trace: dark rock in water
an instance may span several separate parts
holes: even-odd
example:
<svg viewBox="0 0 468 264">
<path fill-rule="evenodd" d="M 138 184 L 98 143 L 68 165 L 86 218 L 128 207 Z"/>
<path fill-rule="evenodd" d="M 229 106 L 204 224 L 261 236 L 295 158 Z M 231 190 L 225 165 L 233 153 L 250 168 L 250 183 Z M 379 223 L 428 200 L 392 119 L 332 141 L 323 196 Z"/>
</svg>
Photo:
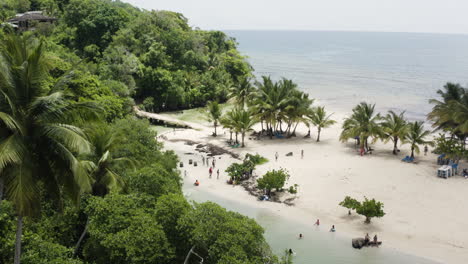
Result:
<svg viewBox="0 0 468 264">
<path fill-rule="evenodd" d="M 290 152 L 285 155 L 287 156 L 293 156 L 293 152 Z"/>
<path fill-rule="evenodd" d="M 197 162 L 195 160 L 194 165 L 196 168 L 197 166 Z"/>
<path fill-rule="evenodd" d="M 183 162 L 180 162 L 179 166 L 182 167 L 183 167 Z"/>
<path fill-rule="evenodd" d="M 353 248 L 355 248 L 360 249 L 366 245 L 365 240 L 364 238 L 355 238 L 353 239 L 352 240 L 352 244 Z"/>
<path fill-rule="evenodd" d="M 191 159 L 189 159 L 189 164 L 190 166 L 193 162 L 193 160 Z"/>
</svg>

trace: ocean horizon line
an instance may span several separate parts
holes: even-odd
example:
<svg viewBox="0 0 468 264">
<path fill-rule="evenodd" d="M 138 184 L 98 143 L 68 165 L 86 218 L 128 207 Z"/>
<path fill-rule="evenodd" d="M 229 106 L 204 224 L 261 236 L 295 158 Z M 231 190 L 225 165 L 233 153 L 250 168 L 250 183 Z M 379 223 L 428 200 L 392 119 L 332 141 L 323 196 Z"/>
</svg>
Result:
<svg viewBox="0 0 468 264">
<path fill-rule="evenodd" d="M 364 30 L 327 30 L 305 29 L 202 29 L 205 30 L 214 30 L 226 32 L 232 31 L 243 32 L 322 32 L 327 33 L 325 32 L 336 33 L 364 33 L 395 34 L 410 34 L 433 35 L 440 35 L 461 36 L 468 36 L 468 32 L 464 33 L 458 32 L 423 32 L 401 31 L 374 31 L 368 30 L 370 31 Z"/>
</svg>

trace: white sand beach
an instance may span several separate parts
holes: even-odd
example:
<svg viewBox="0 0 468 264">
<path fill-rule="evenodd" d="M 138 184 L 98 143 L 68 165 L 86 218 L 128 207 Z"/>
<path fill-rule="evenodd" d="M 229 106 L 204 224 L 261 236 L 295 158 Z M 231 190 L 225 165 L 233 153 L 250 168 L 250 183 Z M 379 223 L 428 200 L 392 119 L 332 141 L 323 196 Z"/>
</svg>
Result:
<svg viewBox="0 0 468 264">
<path fill-rule="evenodd" d="M 363 237 L 366 233 L 373 234 L 377 233 L 384 246 L 444 263 L 468 263 L 468 206 L 467 202 L 468 188 L 468 181 L 459 175 L 448 179 L 441 179 L 436 176 L 436 155 L 430 153 L 426 156 L 422 153 L 416 156 L 416 164 L 405 163 L 400 160 L 409 153 L 409 145 L 403 145 L 398 156 L 392 155 L 392 145 L 379 142 L 371 146 L 376 150 L 372 154 L 360 157 L 352 141 L 342 144 L 338 139 L 342 122 L 338 123 L 332 127 L 323 131 L 320 142 L 315 141 L 315 131 L 312 129 L 312 138 L 303 138 L 307 131 L 305 126 L 298 126 L 298 137 L 289 139 L 275 139 L 249 140 L 247 135 L 245 148 L 231 149 L 225 144 L 230 134 L 220 129 L 219 136 L 215 138 L 211 136 L 213 128 L 207 124 L 204 129 L 198 130 L 189 129 L 166 133 L 159 140 L 164 142 L 166 149 L 174 150 L 186 165 L 191 158 L 199 162 L 199 166 L 185 166 L 181 171 L 187 170 L 186 181 L 193 182 L 197 179 L 201 182 L 200 189 L 230 199 L 273 210 L 280 214 L 311 225 L 318 219 L 325 230 L 334 224 L 339 232 L 351 237 Z M 262 202 L 250 195 L 242 187 L 225 184 L 228 177 L 224 170 L 236 160 L 228 155 L 223 155 L 218 159 L 212 180 L 208 178 L 208 167 L 202 166 L 201 156 L 195 149 L 195 145 L 187 145 L 177 139 L 191 140 L 203 144 L 210 143 L 223 147 L 239 154 L 243 157 L 245 153 L 259 154 L 269 159 L 268 163 L 257 167 L 255 174 L 260 176 L 270 169 L 285 168 L 291 173 L 290 184 L 299 184 L 299 192 L 294 206 L 270 202 Z M 355 214 L 348 216 L 346 209 L 337 204 L 347 195 L 361 200 L 366 196 L 383 202 L 386 215 L 379 219 L 373 219 L 371 224 L 363 224 L 364 218 Z M 334 119 L 341 121 L 345 115 L 334 114 Z M 220 180 L 216 179 L 216 169 L 220 169 Z M 291 158 L 284 155 L 289 152 L 295 153 Z M 279 153 L 279 160 L 275 162 L 275 152 Z M 461 168 L 467 168 L 468 164 L 460 163 Z M 304 159 L 299 153 L 304 149 Z"/>
</svg>

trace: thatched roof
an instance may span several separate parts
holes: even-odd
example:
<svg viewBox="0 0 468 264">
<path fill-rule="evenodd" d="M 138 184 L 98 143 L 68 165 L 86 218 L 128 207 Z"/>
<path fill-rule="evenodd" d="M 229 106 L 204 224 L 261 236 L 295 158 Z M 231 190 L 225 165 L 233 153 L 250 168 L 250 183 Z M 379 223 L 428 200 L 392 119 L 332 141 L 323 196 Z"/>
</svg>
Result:
<svg viewBox="0 0 468 264">
<path fill-rule="evenodd" d="M 45 16 L 41 14 L 37 13 L 26 13 L 24 14 L 18 15 L 15 17 L 8 20 L 8 22 L 13 23 L 17 22 L 30 21 L 36 21 L 51 22 L 57 20 L 56 18 Z"/>
</svg>

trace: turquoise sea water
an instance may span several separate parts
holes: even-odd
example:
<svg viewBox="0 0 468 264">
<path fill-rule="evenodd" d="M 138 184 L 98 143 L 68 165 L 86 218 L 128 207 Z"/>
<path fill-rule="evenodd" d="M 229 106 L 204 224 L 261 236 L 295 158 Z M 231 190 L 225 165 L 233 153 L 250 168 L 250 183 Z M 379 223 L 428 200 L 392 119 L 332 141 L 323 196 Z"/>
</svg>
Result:
<svg viewBox="0 0 468 264">
<path fill-rule="evenodd" d="M 338 32 L 291 31 L 225 31 L 229 35 L 236 38 L 241 52 L 247 56 L 257 76 L 269 75 L 276 79 L 283 77 L 291 79 L 298 83 L 300 88 L 334 111 L 349 112 L 353 106 L 363 100 L 375 103 L 380 111 L 394 110 L 406 110 L 408 118 L 423 120 L 431 108 L 427 101 L 436 96 L 436 91 L 449 81 L 459 83 L 463 85 L 468 84 L 468 35 L 456 35 L 397 33 Z"/>
<path fill-rule="evenodd" d="M 276 254 L 282 255 L 285 249 L 291 248 L 295 253 L 294 264 L 395 264 L 437 264 L 436 262 L 402 253 L 384 246 L 377 248 L 365 248 L 358 250 L 352 248 L 350 238 L 342 236 L 339 232 L 331 233 L 321 229 L 309 227 L 276 214 L 272 211 L 242 204 L 233 199 L 227 199 L 213 195 L 199 188 L 193 186 L 192 182 L 185 182 L 183 188 L 187 199 L 197 202 L 213 201 L 230 211 L 234 211 L 255 219 L 265 230 L 265 235 L 266 239 Z M 304 238 L 300 240 L 296 238 L 299 233 L 303 234 Z"/>
</svg>

